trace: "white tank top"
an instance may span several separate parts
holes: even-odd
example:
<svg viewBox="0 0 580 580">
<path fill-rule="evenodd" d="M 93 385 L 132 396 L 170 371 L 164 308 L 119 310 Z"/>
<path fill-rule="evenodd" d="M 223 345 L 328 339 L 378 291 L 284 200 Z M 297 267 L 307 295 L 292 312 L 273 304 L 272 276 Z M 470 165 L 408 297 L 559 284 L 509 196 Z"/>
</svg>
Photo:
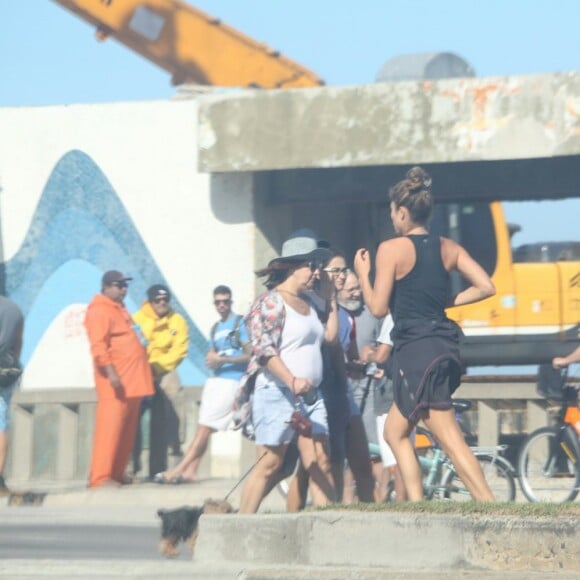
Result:
<svg viewBox="0 0 580 580">
<path fill-rule="evenodd" d="M 294 376 L 309 379 L 316 388 L 322 380 L 322 358 L 321 349 L 324 333 L 324 328 L 312 306 L 308 315 L 302 315 L 285 303 L 285 322 L 282 334 L 280 349 L 280 357 Z M 265 368 L 257 377 L 255 387 L 259 388 L 267 385 L 276 384 L 282 387 L 286 385 Z"/>
</svg>

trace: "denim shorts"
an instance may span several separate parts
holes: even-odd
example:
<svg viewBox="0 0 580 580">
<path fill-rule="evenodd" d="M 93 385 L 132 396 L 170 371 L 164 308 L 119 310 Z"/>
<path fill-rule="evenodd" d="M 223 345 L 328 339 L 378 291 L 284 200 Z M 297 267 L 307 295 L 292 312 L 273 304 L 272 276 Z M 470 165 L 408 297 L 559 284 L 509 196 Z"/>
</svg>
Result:
<svg viewBox="0 0 580 580">
<path fill-rule="evenodd" d="M 4 387 L 0 388 L 0 432 L 7 432 L 10 425 L 10 418 L 9 414 L 10 408 L 10 402 L 16 386 L 16 381 L 12 386 L 8 387 Z"/>
<path fill-rule="evenodd" d="M 290 443 L 294 438 L 296 433 L 289 423 L 292 414 L 296 409 L 296 405 L 302 414 L 308 417 L 312 424 L 312 434 L 316 436 L 328 435 L 328 427 L 326 409 L 319 391 L 317 390 L 318 399 L 311 405 L 305 405 L 300 397 L 296 398 L 289 388 L 270 383 L 256 388 L 252 403 L 252 416 L 255 432 L 255 440 L 257 444 L 269 446 L 276 446 Z"/>
</svg>

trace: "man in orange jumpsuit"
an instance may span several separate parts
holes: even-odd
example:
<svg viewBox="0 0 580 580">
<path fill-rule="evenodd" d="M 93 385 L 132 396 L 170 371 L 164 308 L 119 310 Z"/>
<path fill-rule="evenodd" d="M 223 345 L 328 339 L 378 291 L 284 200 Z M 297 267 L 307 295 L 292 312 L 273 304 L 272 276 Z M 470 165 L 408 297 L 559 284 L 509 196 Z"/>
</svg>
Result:
<svg viewBox="0 0 580 580">
<path fill-rule="evenodd" d="M 153 381 L 146 350 L 134 328 L 134 323 L 123 303 L 130 279 L 114 269 L 103 274 L 101 294 L 96 295 L 88 306 L 85 319 L 85 325 L 88 335 L 92 354 L 97 395 L 97 404 L 92 459 L 88 487 L 117 486 L 127 482 L 125 471 L 134 444 L 140 412 L 141 397 L 154 395 Z"/>
</svg>

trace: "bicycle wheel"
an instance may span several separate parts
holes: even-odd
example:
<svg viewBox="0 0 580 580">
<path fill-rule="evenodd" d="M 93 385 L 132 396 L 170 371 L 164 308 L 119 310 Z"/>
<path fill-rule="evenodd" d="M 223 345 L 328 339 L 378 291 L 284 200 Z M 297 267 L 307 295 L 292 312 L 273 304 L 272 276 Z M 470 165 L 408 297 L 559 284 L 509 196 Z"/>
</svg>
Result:
<svg viewBox="0 0 580 580">
<path fill-rule="evenodd" d="M 546 502 L 561 503 L 575 499 L 578 493 L 580 484 L 580 467 L 578 463 L 574 464 L 566 455 L 559 443 L 559 432 L 554 429 L 547 427 L 534 431 L 525 441 L 521 449 L 518 460 L 518 467 L 520 478 L 520 486 L 527 499 L 532 502 Z"/>
<path fill-rule="evenodd" d="M 515 500 L 516 490 L 515 481 L 511 467 L 502 457 L 487 455 L 476 455 L 483 472 L 485 478 L 497 502 L 508 502 Z M 473 501 L 472 497 L 455 470 L 451 465 L 450 471 L 445 475 L 443 482 L 444 489 L 443 494 L 443 498 L 455 501 Z"/>
</svg>

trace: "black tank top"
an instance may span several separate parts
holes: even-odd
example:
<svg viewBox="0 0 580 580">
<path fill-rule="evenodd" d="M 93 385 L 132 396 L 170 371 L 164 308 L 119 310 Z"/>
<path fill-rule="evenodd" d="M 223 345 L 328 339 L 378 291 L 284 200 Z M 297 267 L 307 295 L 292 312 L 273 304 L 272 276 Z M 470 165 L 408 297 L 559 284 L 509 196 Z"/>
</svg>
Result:
<svg viewBox="0 0 580 580">
<path fill-rule="evenodd" d="M 390 305 L 394 320 L 413 319 L 425 319 L 438 320 L 446 317 L 444 311 L 448 301 L 450 284 L 449 279 L 449 273 L 445 270 L 441 256 L 441 242 L 439 237 L 427 234 L 406 236 L 413 242 L 415 248 L 416 262 L 411 271 L 403 278 L 395 282 Z"/>
</svg>

